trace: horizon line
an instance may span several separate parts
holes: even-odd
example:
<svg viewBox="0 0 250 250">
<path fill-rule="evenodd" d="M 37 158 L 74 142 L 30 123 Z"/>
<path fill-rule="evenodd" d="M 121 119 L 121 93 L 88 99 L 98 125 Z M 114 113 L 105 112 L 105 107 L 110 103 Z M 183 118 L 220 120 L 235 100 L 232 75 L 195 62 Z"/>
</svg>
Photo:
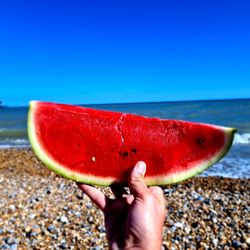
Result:
<svg viewBox="0 0 250 250">
<path fill-rule="evenodd" d="M 202 102 L 219 101 L 237 101 L 246 100 L 250 100 L 250 96 L 249 98 L 234 98 L 216 99 L 203 99 L 185 100 L 167 101 L 151 101 L 131 102 L 106 103 L 88 104 L 74 104 L 77 105 L 115 105 L 138 104 L 146 104 L 146 103 L 150 104 L 165 103 L 172 103 L 189 102 Z"/>
<path fill-rule="evenodd" d="M 235 101 L 250 100 L 250 98 L 224 98 L 220 99 L 203 99 L 185 100 L 159 101 L 147 101 L 129 102 L 123 102 L 97 103 L 73 104 L 73 103 L 69 105 L 85 106 L 89 106 L 91 105 L 95 106 L 108 105 L 118 105 L 137 104 L 148 104 L 167 103 L 174 103 L 193 102 L 205 102 L 218 101 L 216 102 L 223 101 Z M 3 101 L 2 103 L 0 99 L 0 108 L 22 108 L 30 106 L 28 105 L 12 106 L 7 104 L 8 105 L 3 105 Z M 46 101 L 49 102 L 54 102 L 52 101 Z M 55 102 L 53 103 L 58 103 L 56 102 Z M 44 102 L 46 102 L 45 100 Z M 63 104 L 62 102 L 61 104 Z"/>
</svg>

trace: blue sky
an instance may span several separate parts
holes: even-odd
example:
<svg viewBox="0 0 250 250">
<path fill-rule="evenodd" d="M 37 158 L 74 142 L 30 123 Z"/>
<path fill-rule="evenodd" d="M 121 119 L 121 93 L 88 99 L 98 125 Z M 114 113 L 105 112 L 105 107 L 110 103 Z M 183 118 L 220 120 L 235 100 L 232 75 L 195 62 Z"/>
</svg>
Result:
<svg viewBox="0 0 250 250">
<path fill-rule="evenodd" d="M 232 98 L 250 98 L 250 4 L 249 0 L 185 1 L 159 1 L 155 0 L 133 1 L 80 1 L 10 0 L 0 2 L 0 100 L 7 105 L 27 105 L 30 100 L 43 100 L 75 104 L 125 102 L 163 101 Z"/>
</svg>

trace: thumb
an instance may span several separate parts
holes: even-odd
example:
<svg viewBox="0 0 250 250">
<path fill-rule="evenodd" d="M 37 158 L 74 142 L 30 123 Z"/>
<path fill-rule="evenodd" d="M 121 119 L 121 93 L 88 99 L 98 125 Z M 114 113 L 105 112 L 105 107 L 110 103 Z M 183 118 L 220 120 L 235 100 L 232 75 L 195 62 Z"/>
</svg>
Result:
<svg viewBox="0 0 250 250">
<path fill-rule="evenodd" d="M 145 193 L 149 192 L 149 191 L 144 181 L 144 177 L 146 170 L 146 166 L 145 162 L 141 161 L 139 161 L 135 166 L 132 171 L 130 177 L 129 181 L 129 185 L 131 192 L 134 196 L 140 196 L 144 194 Z"/>
</svg>

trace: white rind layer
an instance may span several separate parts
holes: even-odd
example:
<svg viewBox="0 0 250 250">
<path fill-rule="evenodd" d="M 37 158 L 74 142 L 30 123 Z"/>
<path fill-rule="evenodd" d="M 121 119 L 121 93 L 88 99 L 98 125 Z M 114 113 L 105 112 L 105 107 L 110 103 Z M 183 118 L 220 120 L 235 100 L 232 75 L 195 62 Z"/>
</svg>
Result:
<svg viewBox="0 0 250 250">
<path fill-rule="evenodd" d="M 114 178 L 108 177 L 101 177 L 99 178 L 95 176 L 86 174 L 80 174 L 70 170 L 60 164 L 51 157 L 42 146 L 38 139 L 34 119 L 36 111 L 36 108 L 39 103 L 38 101 L 31 101 L 28 116 L 28 136 L 32 147 L 34 151 L 40 160 L 50 169 L 60 175 L 66 178 L 73 180 L 77 182 L 95 185 L 108 186 L 119 181 Z M 164 185 L 176 183 L 192 177 L 202 172 L 219 160 L 226 154 L 230 147 L 232 143 L 233 139 L 233 135 L 237 129 L 219 126 L 214 126 L 215 128 L 220 129 L 224 132 L 226 138 L 224 146 L 218 153 L 208 160 L 201 161 L 188 170 L 169 175 L 162 175 L 151 177 L 145 176 L 145 181 L 148 186 L 157 185 Z"/>
</svg>

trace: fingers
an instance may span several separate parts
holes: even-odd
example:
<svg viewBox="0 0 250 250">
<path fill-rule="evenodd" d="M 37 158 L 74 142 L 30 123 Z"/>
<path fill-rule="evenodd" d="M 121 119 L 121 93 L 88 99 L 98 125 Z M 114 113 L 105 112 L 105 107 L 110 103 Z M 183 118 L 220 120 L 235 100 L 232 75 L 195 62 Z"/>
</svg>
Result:
<svg viewBox="0 0 250 250">
<path fill-rule="evenodd" d="M 165 205 L 165 201 L 166 202 L 164 197 L 163 192 L 161 188 L 157 186 L 153 186 L 149 187 L 149 189 L 150 191 L 158 201 L 161 204 Z"/>
<path fill-rule="evenodd" d="M 161 188 L 157 186 L 153 186 L 149 187 L 150 192 L 156 196 L 160 196 L 159 197 L 163 196 L 163 192 Z"/>
<path fill-rule="evenodd" d="M 94 187 L 88 185 L 77 183 L 78 187 L 92 200 L 102 211 L 106 207 L 108 198 L 99 190 Z"/>
<path fill-rule="evenodd" d="M 140 198 L 144 194 L 149 192 L 149 190 L 146 185 L 144 181 L 144 177 L 146 170 L 146 165 L 143 161 L 139 161 L 135 166 L 131 173 L 129 180 L 129 185 L 131 192 L 134 196 L 140 196 Z"/>
<path fill-rule="evenodd" d="M 116 198 L 120 198 L 124 196 L 122 195 L 127 195 L 127 193 L 124 187 L 120 185 L 116 184 L 112 184 L 114 185 L 111 185 L 111 189 L 113 193 Z"/>
</svg>

